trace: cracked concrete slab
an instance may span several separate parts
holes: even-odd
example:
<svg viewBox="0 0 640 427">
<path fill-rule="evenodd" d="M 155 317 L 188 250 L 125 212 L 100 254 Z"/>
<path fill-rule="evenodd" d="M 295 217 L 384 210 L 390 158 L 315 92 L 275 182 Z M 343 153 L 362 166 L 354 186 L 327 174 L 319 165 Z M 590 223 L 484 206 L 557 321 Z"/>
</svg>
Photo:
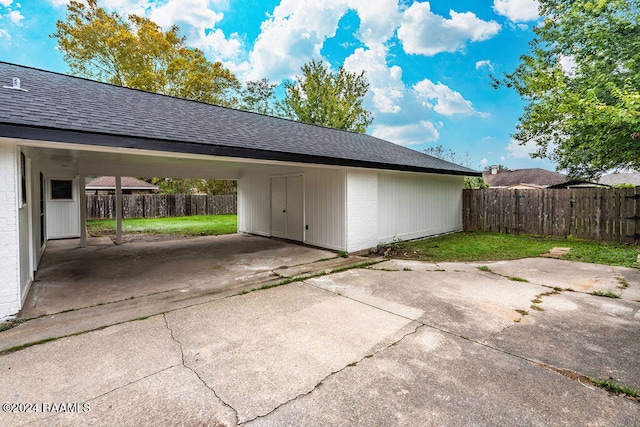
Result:
<svg viewBox="0 0 640 427">
<path fill-rule="evenodd" d="M 531 363 L 466 340 L 423 327 L 400 342 L 377 355 L 348 368 L 326 380 L 314 393 L 299 398 L 279 408 L 267 416 L 246 424 L 248 426 L 315 425 L 418 425 L 422 426 L 459 425 L 563 425 L 624 426 L 637 424 L 640 414 L 640 406 L 635 402 L 613 396 L 600 389 L 590 388 Z"/>
<path fill-rule="evenodd" d="M 394 342 L 418 326 L 409 320 L 301 283 L 293 283 L 286 286 L 240 296 L 235 298 L 167 314 L 166 318 L 176 340 L 182 344 L 185 364 L 195 371 L 207 384 L 215 390 L 222 400 L 237 410 L 240 423 L 264 415 L 286 402 L 311 391 L 329 375 Z"/>
<path fill-rule="evenodd" d="M 637 356 L 640 346 L 640 304 L 633 302 L 573 292 L 565 292 L 545 298 L 542 304 L 543 312 L 529 311 L 530 322 L 505 331 L 492 339 L 489 344 L 514 354 L 531 358 L 555 366 L 575 371 L 587 376 L 605 380 L 611 379 L 618 383 L 636 389 L 640 389 L 640 361 Z"/>
<path fill-rule="evenodd" d="M 617 276 L 616 279 L 619 283 L 616 290 L 613 292 L 620 293 L 623 299 L 640 302 L 640 269 L 618 267 L 614 267 L 614 271 Z"/>
<path fill-rule="evenodd" d="M 417 261 L 387 261 L 371 268 L 351 270 L 217 300 L 191 289 L 172 303 L 165 299 L 170 293 L 94 307 L 104 325 L 126 319 L 136 312 L 153 314 L 166 307 L 166 313 L 0 355 L 0 399 L 4 402 L 89 402 L 91 412 L 65 415 L 0 413 L 0 425 L 21 425 L 32 421 L 37 425 L 140 425 L 145 424 L 226 425 L 378 425 L 635 425 L 640 417 L 640 403 L 578 381 L 585 377 L 566 378 L 552 367 L 640 388 L 640 367 L 637 360 L 640 303 L 630 297 L 640 286 L 640 270 L 613 267 L 560 265 L 567 281 L 591 277 L 621 285 L 621 276 L 628 283 L 622 299 L 601 298 L 581 291 L 546 295 L 553 280 L 561 281 L 560 272 L 539 258 L 540 271 L 534 272 L 535 263 L 421 263 Z M 0 334 L 0 349 L 12 334 L 33 322 L 71 324 L 78 311 L 33 320 Z M 266 264 L 239 264 L 246 282 L 272 273 L 263 267 L 279 263 L 274 258 Z M 489 264 L 508 276 L 533 277 L 536 283 L 517 282 L 476 267 Z M 536 296 L 542 312 L 530 309 Z"/>
<path fill-rule="evenodd" d="M 455 262 L 439 262 L 439 263 L 420 261 L 396 259 L 390 259 L 382 263 L 372 266 L 371 269 L 381 270 L 412 271 L 437 271 L 460 272 L 476 273 L 478 266 L 486 265 L 486 262 L 471 263 Z"/>
<path fill-rule="evenodd" d="M 0 356 L 0 402 L 7 403 L 87 402 L 168 368 L 182 363 L 179 346 L 171 339 L 170 333 L 161 317 L 154 317 L 148 319 L 110 327 L 105 329 L 62 339 L 39 346 L 30 347 L 20 351 Z M 51 414 L 41 413 L 9 413 L 2 411 L 0 415 L 0 425 L 18 425 L 24 422 L 40 419 Z"/>
<path fill-rule="evenodd" d="M 542 286 L 520 282 L 516 285 L 511 281 L 493 274 L 480 271 L 476 267 L 470 272 L 457 271 L 418 270 L 392 272 L 372 269 L 360 269 L 318 278 L 309 279 L 307 283 L 342 294 L 359 301 L 374 304 L 376 300 L 384 301 L 387 306 L 408 307 L 398 313 L 436 327 L 464 336 L 478 340 L 489 338 L 494 334 L 514 325 L 514 320 L 520 320 L 521 316 L 515 309 L 528 309 L 534 296 L 547 290 Z M 416 317 L 416 310 L 423 312 Z"/>
<path fill-rule="evenodd" d="M 594 291 L 606 292 L 611 291 L 617 292 L 620 283 L 616 278 L 616 271 L 624 271 L 624 268 L 546 258 L 529 258 L 520 260 L 491 262 L 486 264 L 496 273 L 505 276 L 515 276 L 523 278 L 535 283 L 551 287 L 570 288 L 576 291 L 590 293 Z"/>
<path fill-rule="evenodd" d="M 212 391 L 205 386 L 192 371 L 181 366 L 174 366 L 89 401 L 89 412 L 64 413 L 54 414 L 47 418 L 36 422 L 35 426 L 75 426 L 79 425 L 110 426 L 172 425 L 221 427 L 235 425 L 235 413 L 217 401 Z"/>
</svg>

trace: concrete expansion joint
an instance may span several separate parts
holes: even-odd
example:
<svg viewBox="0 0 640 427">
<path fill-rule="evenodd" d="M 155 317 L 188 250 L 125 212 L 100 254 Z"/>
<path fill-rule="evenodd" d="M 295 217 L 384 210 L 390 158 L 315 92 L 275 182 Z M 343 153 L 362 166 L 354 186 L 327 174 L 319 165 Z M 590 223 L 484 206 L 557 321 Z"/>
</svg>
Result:
<svg viewBox="0 0 640 427">
<path fill-rule="evenodd" d="M 292 398 L 280 404 L 265 414 L 255 416 L 255 417 L 241 422 L 240 425 L 252 422 L 258 419 L 266 417 L 288 404 L 308 395 L 309 395 L 319 388 L 324 382 L 333 376 L 357 365 L 367 359 L 369 359 L 382 352 L 400 343 L 409 336 L 417 333 L 417 331 L 426 325 L 419 322 L 415 322 L 415 328 L 408 332 L 398 339 L 385 346 L 365 355 L 356 361 L 350 363 L 341 368 L 330 373 L 324 377 L 310 390 L 303 392 Z"/>
<path fill-rule="evenodd" d="M 171 339 L 178 344 L 180 350 L 181 360 L 181 364 L 174 366 L 181 366 L 185 368 L 194 373 L 199 380 L 206 388 L 210 390 L 219 401 L 225 406 L 232 410 L 235 420 L 235 424 L 238 425 L 239 424 L 238 413 L 236 409 L 222 399 L 217 393 L 214 388 L 208 385 L 195 369 L 189 366 L 185 361 L 184 351 L 182 343 L 176 338 L 171 327 L 170 326 L 167 317 L 165 313 L 162 314 L 166 326 L 170 333 Z"/>
</svg>

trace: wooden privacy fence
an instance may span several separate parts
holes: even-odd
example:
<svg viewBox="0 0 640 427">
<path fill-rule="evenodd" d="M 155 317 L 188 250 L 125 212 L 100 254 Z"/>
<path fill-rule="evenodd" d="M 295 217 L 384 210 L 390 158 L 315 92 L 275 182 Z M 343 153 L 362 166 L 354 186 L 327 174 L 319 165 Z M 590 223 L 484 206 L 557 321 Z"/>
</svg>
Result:
<svg viewBox="0 0 640 427">
<path fill-rule="evenodd" d="M 595 188 L 563 189 L 523 190 L 500 189 L 463 190 L 463 222 L 465 231 L 481 230 L 515 234 L 519 233 L 558 236 L 571 236 L 583 239 L 635 244 L 640 240 L 640 187 L 625 189 Z"/>
<path fill-rule="evenodd" d="M 237 197 L 233 195 L 193 195 L 173 194 L 169 195 L 155 194 L 139 194 L 135 195 L 123 195 L 123 218 L 147 218 L 174 217 L 194 215 L 208 215 L 237 213 Z M 115 195 L 87 195 L 86 205 L 87 211 L 87 219 L 112 219 L 116 217 L 116 202 Z"/>
</svg>

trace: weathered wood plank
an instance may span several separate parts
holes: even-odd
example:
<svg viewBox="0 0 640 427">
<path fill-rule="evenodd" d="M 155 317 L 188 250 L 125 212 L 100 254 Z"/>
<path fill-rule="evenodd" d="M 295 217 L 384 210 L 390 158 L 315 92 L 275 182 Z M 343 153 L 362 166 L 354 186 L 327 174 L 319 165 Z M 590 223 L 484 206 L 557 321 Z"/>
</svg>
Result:
<svg viewBox="0 0 640 427">
<path fill-rule="evenodd" d="M 183 216 L 187 215 L 228 214 L 237 213 L 237 197 L 233 195 L 175 195 L 153 194 L 141 194 L 137 195 L 123 195 L 123 218 L 149 218 Z M 86 203 L 87 219 L 115 219 L 115 195 L 87 195 Z"/>
<path fill-rule="evenodd" d="M 465 230 L 480 230 L 507 233 L 524 233 L 560 236 L 572 236 L 585 239 L 637 244 L 640 231 L 640 201 L 637 197 L 640 193 L 640 189 L 617 189 L 581 188 L 577 189 L 527 190 L 496 189 L 476 190 L 465 190 L 463 200 L 463 225 Z"/>
</svg>

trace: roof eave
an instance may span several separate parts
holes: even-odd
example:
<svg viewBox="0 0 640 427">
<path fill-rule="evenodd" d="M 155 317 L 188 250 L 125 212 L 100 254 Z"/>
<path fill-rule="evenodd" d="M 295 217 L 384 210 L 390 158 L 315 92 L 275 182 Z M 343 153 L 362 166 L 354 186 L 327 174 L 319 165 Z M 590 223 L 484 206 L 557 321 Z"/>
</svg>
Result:
<svg viewBox="0 0 640 427">
<path fill-rule="evenodd" d="M 194 154 L 262 160 L 283 161 L 301 163 L 388 170 L 472 177 L 482 177 L 482 172 L 432 168 L 348 159 L 292 153 L 208 144 L 164 140 L 132 136 L 128 136 L 31 126 L 24 126 L 8 123 L 0 123 L 0 137 L 35 140 L 40 141 L 72 143 L 82 145 L 95 145 L 107 147 L 136 149 Z"/>
</svg>

